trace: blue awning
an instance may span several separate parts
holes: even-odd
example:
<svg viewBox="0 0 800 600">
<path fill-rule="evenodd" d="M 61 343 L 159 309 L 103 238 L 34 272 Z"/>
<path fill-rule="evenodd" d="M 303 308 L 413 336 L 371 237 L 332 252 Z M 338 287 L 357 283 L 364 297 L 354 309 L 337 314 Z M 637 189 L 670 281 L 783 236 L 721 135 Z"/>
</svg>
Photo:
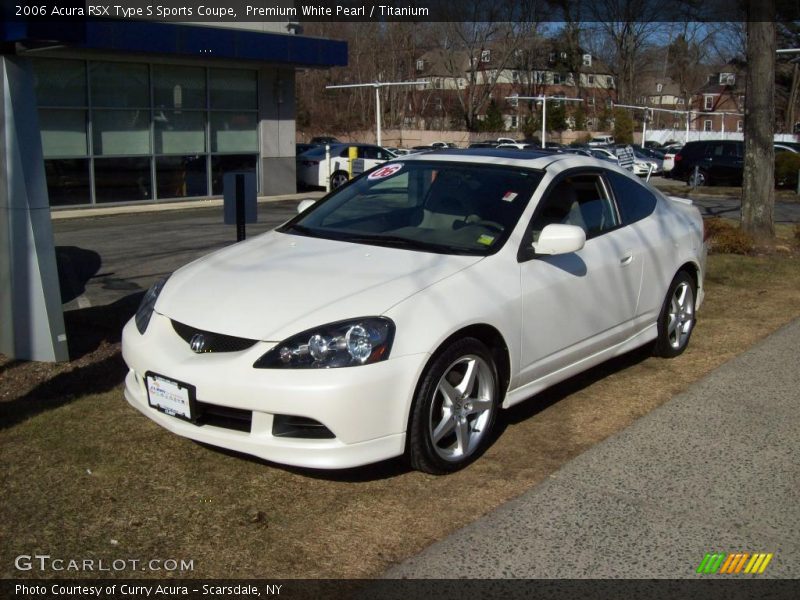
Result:
<svg viewBox="0 0 800 600">
<path fill-rule="evenodd" d="M 0 41 L 6 44 L 21 43 L 31 45 L 56 44 L 70 48 L 123 53 L 145 53 L 209 59 L 215 58 L 251 61 L 298 67 L 330 67 L 347 65 L 347 42 L 304 36 L 202 26 L 142 21 L 86 20 L 73 19 L 58 22 L 46 21 L 7 21 L 0 24 Z"/>
</svg>

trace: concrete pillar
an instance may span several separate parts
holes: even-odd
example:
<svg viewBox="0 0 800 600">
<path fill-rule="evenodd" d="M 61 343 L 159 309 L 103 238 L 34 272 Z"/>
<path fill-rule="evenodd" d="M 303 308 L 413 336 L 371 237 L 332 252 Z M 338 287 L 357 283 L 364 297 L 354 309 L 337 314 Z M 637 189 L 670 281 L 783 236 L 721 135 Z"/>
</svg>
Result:
<svg viewBox="0 0 800 600">
<path fill-rule="evenodd" d="M 271 67 L 259 69 L 259 134 L 261 173 L 260 194 L 265 195 L 296 193 L 295 144 L 295 69 L 280 69 Z"/>
<path fill-rule="evenodd" d="M 68 361 L 68 351 L 59 286 L 50 213 L 31 65 L 28 59 L 0 54 L 0 352 L 17 359 L 45 361 Z"/>
</svg>

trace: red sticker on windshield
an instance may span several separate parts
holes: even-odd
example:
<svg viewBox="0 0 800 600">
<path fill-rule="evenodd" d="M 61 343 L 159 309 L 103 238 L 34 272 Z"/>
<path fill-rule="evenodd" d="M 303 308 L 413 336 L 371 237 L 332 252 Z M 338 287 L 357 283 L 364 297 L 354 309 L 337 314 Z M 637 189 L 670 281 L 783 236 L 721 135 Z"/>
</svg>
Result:
<svg viewBox="0 0 800 600">
<path fill-rule="evenodd" d="M 368 177 L 369 180 L 375 180 L 385 178 L 390 176 L 396 173 L 402 169 L 402 164 L 397 163 L 384 166 L 371 173 Z"/>
</svg>

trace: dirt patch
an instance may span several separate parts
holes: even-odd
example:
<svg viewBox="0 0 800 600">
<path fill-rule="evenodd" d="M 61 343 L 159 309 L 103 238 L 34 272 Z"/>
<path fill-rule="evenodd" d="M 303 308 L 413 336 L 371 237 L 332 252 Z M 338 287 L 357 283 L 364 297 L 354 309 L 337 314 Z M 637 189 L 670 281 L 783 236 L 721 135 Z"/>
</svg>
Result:
<svg viewBox="0 0 800 600">
<path fill-rule="evenodd" d="M 122 398 L 118 339 L 100 332 L 87 341 L 84 354 L 69 365 L 46 366 L 0 360 L 0 395 L 4 414 L 0 436 L 4 501 L 0 507 L 3 578 L 40 575 L 13 571 L 14 555 L 40 553 L 62 558 L 192 559 L 192 572 L 124 571 L 125 577 L 370 577 L 543 481 L 568 460 L 635 421 L 713 369 L 800 314 L 800 262 L 796 258 L 718 255 L 709 258 L 706 299 L 689 350 L 676 360 L 653 359 L 644 350 L 628 354 L 570 380 L 503 414 L 500 435 L 482 458 L 463 472 L 441 478 L 408 471 L 400 460 L 342 472 L 319 472 L 291 469 L 206 447 L 168 433 L 128 406 Z M 34 411 L 24 409 L 29 402 L 40 404 Z M 93 576 L 64 571 L 63 576 Z"/>
</svg>

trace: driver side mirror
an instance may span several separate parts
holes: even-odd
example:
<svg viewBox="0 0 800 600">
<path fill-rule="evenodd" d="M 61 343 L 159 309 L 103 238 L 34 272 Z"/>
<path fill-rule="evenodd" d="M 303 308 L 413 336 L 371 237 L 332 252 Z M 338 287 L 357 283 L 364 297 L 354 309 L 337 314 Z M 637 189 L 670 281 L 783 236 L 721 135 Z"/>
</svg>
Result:
<svg viewBox="0 0 800 600">
<path fill-rule="evenodd" d="M 537 241 L 532 244 L 535 253 L 539 255 L 554 255 L 567 254 L 578 251 L 584 247 L 586 240 L 586 233 L 582 228 L 574 225 L 556 224 L 551 224 L 544 227 Z"/>
<path fill-rule="evenodd" d="M 297 209 L 298 214 L 303 212 L 314 204 L 315 204 L 316 200 L 312 199 L 304 199 L 298 204 Z"/>
</svg>

